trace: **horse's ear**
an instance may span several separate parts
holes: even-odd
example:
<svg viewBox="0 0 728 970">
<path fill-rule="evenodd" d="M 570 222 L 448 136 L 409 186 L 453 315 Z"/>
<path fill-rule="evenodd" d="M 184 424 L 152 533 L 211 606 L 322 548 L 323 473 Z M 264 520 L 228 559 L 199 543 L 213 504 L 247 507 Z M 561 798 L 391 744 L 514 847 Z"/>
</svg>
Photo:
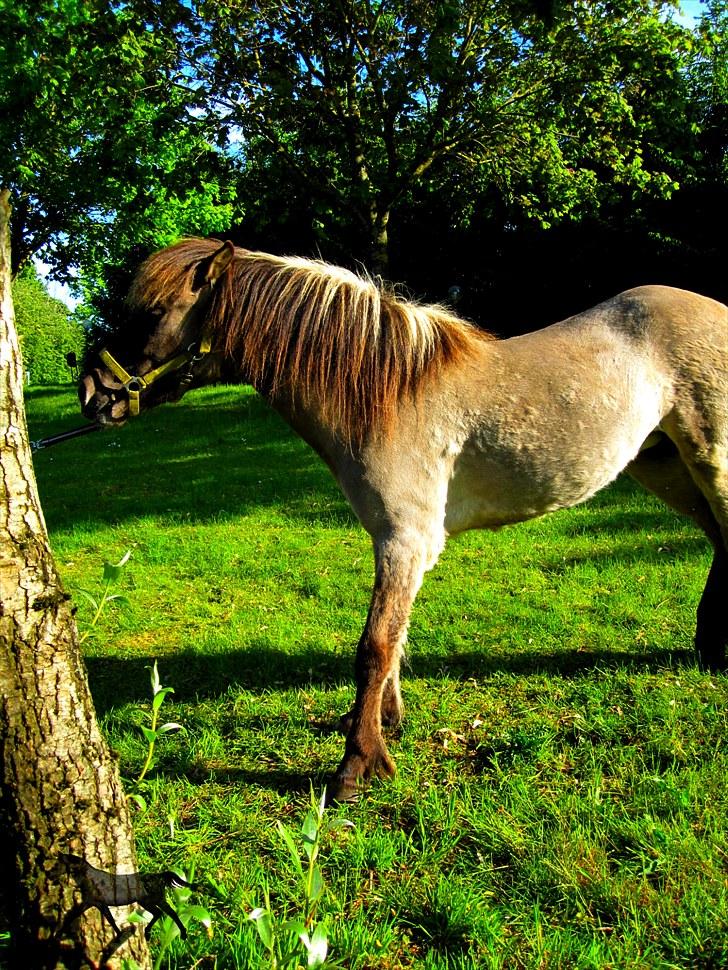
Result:
<svg viewBox="0 0 728 970">
<path fill-rule="evenodd" d="M 227 269 L 232 262 L 235 252 L 235 248 L 232 242 L 228 240 L 210 256 L 200 262 L 195 272 L 193 283 L 193 290 L 201 289 L 205 285 L 214 285 Z"/>
</svg>

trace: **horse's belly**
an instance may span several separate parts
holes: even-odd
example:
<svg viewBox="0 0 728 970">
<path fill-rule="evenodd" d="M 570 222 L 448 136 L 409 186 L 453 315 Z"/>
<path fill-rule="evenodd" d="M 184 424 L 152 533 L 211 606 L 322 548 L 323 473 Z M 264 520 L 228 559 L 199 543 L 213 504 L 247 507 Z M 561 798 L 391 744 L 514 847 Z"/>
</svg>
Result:
<svg viewBox="0 0 728 970">
<path fill-rule="evenodd" d="M 612 481 L 636 454 L 639 446 L 626 441 L 621 447 L 617 442 L 589 454 L 567 455 L 544 449 L 536 453 L 525 452 L 503 456 L 486 455 L 476 450 L 463 454 L 455 464 L 448 490 L 445 514 L 445 530 L 450 535 L 473 528 L 497 528 L 543 515 L 549 512 L 575 505 L 587 500 Z"/>
<path fill-rule="evenodd" d="M 573 359 L 563 353 L 539 369 L 535 360 L 515 361 L 520 368 L 511 385 L 502 380 L 479 396 L 470 394 L 469 429 L 453 461 L 446 504 L 445 527 L 449 534 L 473 528 L 492 528 L 529 519 L 585 501 L 609 483 L 634 459 L 646 438 L 657 427 L 669 404 L 661 381 L 648 360 L 620 359 L 615 351 L 601 353 L 587 365 L 576 368 Z"/>
</svg>

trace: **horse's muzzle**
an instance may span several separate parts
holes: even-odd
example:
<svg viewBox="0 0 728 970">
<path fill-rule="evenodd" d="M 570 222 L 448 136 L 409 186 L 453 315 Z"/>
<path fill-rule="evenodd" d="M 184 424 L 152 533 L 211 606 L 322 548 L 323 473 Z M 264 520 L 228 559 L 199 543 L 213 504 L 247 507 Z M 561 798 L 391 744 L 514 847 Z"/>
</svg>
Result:
<svg viewBox="0 0 728 970">
<path fill-rule="evenodd" d="M 89 420 L 104 425 L 112 424 L 120 425 L 126 422 L 128 415 L 128 398 L 122 386 L 117 388 L 107 386 L 102 380 L 97 369 L 81 376 L 78 387 L 78 393 L 82 414 Z"/>
</svg>

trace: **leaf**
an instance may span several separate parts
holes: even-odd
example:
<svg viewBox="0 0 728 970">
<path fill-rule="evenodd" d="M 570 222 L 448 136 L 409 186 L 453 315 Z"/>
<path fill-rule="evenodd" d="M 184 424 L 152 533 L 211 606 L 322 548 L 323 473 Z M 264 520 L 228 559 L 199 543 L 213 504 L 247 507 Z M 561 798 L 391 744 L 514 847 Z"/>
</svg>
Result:
<svg viewBox="0 0 728 970">
<path fill-rule="evenodd" d="M 109 602 L 115 601 L 122 605 L 129 606 L 130 602 L 127 596 L 120 594 L 113 594 L 106 597 L 106 601 Z"/>
<path fill-rule="evenodd" d="M 143 725 L 139 725 L 139 729 L 142 734 L 147 742 L 151 744 L 156 742 L 158 738 L 158 733 L 155 731 Z"/>
<path fill-rule="evenodd" d="M 129 793 L 127 798 L 136 804 L 138 808 L 142 811 L 146 811 L 148 806 L 146 800 L 140 794 L 136 793 Z"/>
<path fill-rule="evenodd" d="M 320 869 L 316 864 L 311 868 L 310 879 L 309 898 L 311 902 L 316 902 L 319 898 L 324 888 L 324 881 Z"/>
<path fill-rule="evenodd" d="M 277 825 L 279 832 L 286 843 L 289 850 L 289 853 L 299 874 L 303 876 L 303 870 L 300 858 L 299 851 L 296 846 L 292 836 L 288 829 L 278 820 Z"/>
<path fill-rule="evenodd" d="M 281 925 L 281 930 L 287 933 L 290 933 L 294 935 L 300 939 L 302 934 L 306 934 L 306 927 L 303 920 L 297 919 L 285 920 Z"/>
<path fill-rule="evenodd" d="M 180 935 L 180 930 L 176 923 L 170 918 L 166 916 L 160 920 L 159 924 L 161 932 L 158 944 L 162 953 L 170 945 L 172 941 Z"/>
<path fill-rule="evenodd" d="M 272 917 L 268 910 L 260 908 L 255 908 L 249 915 L 249 919 L 255 922 L 256 928 L 261 939 L 265 947 L 270 951 L 273 947 L 274 937 Z"/>
<path fill-rule="evenodd" d="M 118 563 L 114 564 L 105 561 L 103 565 L 103 576 L 104 580 L 109 580 L 114 581 L 118 579 L 131 554 L 131 550 L 130 548 L 119 561 Z"/>
<path fill-rule="evenodd" d="M 163 725 L 157 729 L 157 734 L 160 735 L 166 733 L 172 733 L 180 731 L 184 731 L 184 727 L 180 724 L 175 722 L 168 722 Z"/>
<path fill-rule="evenodd" d="M 205 907 L 198 905 L 186 905 L 184 911 L 186 915 L 202 924 L 207 929 L 211 928 L 212 919 L 210 914 Z"/>
<path fill-rule="evenodd" d="M 308 967 L 320 967 L 325 963 L 328 951 L 328 940 L 324 924 L 320 923 L 315 928 L 311 937 L 310 944 L 308 948 Z"/>
<path fill-rule="evenodd" d="M 87 590 L 83 589 L 79 589 L 78 592 L 85 597 L 88 602 L 90 603 L 94 610 L 98 610 L 98 602 Z"/>
<path fill-rule="evenodd" d="M 150 678 L 153 696 L 155 696 L 161 691 L 161 682 L 159 676 L 157 661 L 155 659 L 153 667 L 149 668 L 150 672 Z"/>
<path fill-rule="evenodd" d="M 113 581 L 117 580 L 121 574 L 121 570 L 115 565 L 105 562 L 103 563 L 103 579 Z"/>
<path fill-rule="evenodd" d="M 311 843 L 315 843 L 317 838 L 318 828 L 318 819 L 314 811 L 310 811 L 306 816 L 302 824 L 301 830 L 305 840 Z"/>
<path fill-rule="evenodd" d="M 355 825 L 352 821 L 345 819 L 333 819 L 326 822 L 323 830 L 327 833 L 340 829 L 346 828 L 355 829 Z"/>
<path fill-rule="evenodd" d="M 154 695 L 152 705 L 154 711 L 158 711 L 164 701 L 165 697 L 170 693 L 174 693 L 174 689 L 170 687 L 165 687 L 159 689 Z"/>
</svg>

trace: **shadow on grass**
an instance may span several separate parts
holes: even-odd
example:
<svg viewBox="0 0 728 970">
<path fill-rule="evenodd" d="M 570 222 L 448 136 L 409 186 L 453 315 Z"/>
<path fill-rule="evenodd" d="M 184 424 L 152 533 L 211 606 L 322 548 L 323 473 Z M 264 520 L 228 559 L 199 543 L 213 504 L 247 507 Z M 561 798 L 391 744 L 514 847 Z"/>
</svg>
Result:
<svg viewBox="0 0 728 970">
<path fill-rule="evenodd" d="M 223 786 L 251 786 L 271 790 L 282 796 L 288 796 L 294 794 L 308 795 L 312 787 L 319 792 L 330 779 L 330 773 L 321 769 L 304 772 L 289 771 L 272 768 L 268 770 L 263 769 L 256 771 L 240 768 L 211 768 L 206 765 L 197 772 L 194 770 L 186 772 L 186 777 L 194 783 L 210 781 Z"/>
<path fill-rule="evenodd" d="M 161 407 L 118 429 L 66 442 L 35 454 L 34 465 L 48 530 L 68 530 L 78 524 L 113 524 L 141 516 L 182 516 L 191 523 L 236 516 L 269 505 L 305 522 L 324 520 L 349 525 L 356 520 L 323 463 L 260 397 L 244 389 L 209 389 L 188 399 L 182 404 Z M 42 420 L 42 389 L 31 393 L 28 411 L 31 441 L 84 423 L 72 415 L 60 420 Z M 322 499 L 311 511 L 312 492 Z"/>
<path fill-rule="evenodd" d="M 336 655 L 313 653 L 293 656 L 267 648 L 262 650 L 253 649 L 218 656 L 184 653 L 166 656 L 163 665 L 163 682 L 174 687 L 176 702 L 187 702 L 219 697 L 235 686 L 254 693 L 312 687 L 336 687 L 354 684 L 354 653 Z M 485 653 L 457 653 L 450 658 L 414 656 L 403 671 L 404 690 L 408 678 L 430 679 L 434 681 L 482 679 L 502 674 L 532 676 L 545 675 L 576 679 L 591 676 L 594 670 L 639 669 L 653 672 L 694 665 L 693 653 L 689 650 L 641 652 L 596 651 L 588 653 L 568 649 L 557 653 L 521 652 L 510 657 L 490 656 Z M 100 714 L 127 703 L 147 702 L 149 698 L 149 669 L 154 665 L 155 657 L 96 657 L 85 660 L 97 710 Z"/>
</svg>

